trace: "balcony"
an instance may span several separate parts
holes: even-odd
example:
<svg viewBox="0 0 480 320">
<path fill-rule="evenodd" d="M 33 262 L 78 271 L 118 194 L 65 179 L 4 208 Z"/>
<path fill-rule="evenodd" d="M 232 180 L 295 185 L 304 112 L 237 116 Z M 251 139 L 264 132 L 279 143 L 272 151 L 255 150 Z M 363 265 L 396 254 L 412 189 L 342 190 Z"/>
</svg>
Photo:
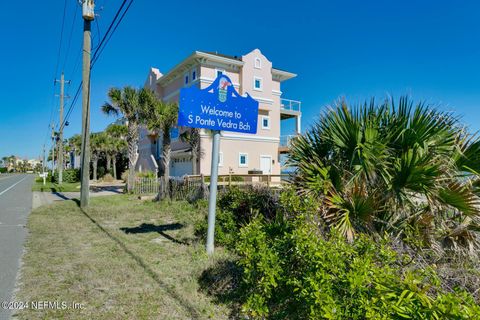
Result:
<svg viewBox="0 0 480 320">
<path fill-rule="evenodd" d="M 298 136 L 296 135 L 283 135 L 285 136 L 280 136 L 279 151 L 280 154 L 288 153 L 291 145 L 291 142 Z"/>
<path fill-rule="evenodd" d="M 280 106 L 281 116 L 281 120 L 288 119 L 293 117 L 297 117 L 301 115 L 301 102 L 299 101 L 287 99 L 281 99 Z"/>
</svg>

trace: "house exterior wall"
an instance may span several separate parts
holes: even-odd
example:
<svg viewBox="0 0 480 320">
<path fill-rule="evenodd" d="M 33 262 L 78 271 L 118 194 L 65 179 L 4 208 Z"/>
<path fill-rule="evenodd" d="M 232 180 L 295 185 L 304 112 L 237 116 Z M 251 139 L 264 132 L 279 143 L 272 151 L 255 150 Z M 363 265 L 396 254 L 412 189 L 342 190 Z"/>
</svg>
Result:
<svg viewBox="0 0 480 320">
<path fill-rule="evenodd" d="M 243 95 L 248 94 L 259 102 L 259 111 L 256 134 L 246 134 L 230 132 L 222 132 L 220 145 L 221 161 L 219 168 L 219 174 L 247 174 L 249 170 L 261 169 L 261 157 L 269 156 L 271 160 L 271 174 L 280 174 L 281 168 L 279 161 L 279 149 L 281 125 L 281 80 L 273 78 L 272 63 L 257 49 L 241 57 L 228 60 L 212 57 L 192 59 L 192 55 L 176 67 L 169 73 L 163 75 L 156 69 L 152 69 L 144 86 L 154 89 L 158 97 L 167 102 L 178 102 L 180 89 L 189 86 L 196 86 L 202 89 L 206 88 L 217 78 L 217 72 L 221 71 L 229 77 L 236 90 Z M 191 174 L 191 153 L 188 149 L 189 145 L 178 138 L 172 138 L 172 161 L 170 167 L 172 175 Z M 208 130 L 201 129 L 200 149 L 201 153 L 197 165 L 197 172 L 209 175 L 211 168 L 211 150 L 212 138 Z M 153 140 L 144 137 L 140 143 L 139 152 L 143 158 L 148 151 L 152 149 L 156 160 L 161 157 L 161 148 L 154 149 L 147 147 Z M 248 154 L 248 165 L 240 165 L 239 160 L 240 154 Z M 262 123 L 265 116 L 269 119 L 269 128 L 263 128 Z M 262 88 L 255 88 L 255 79 L 260 79 Z M 196 79 L 192 80 L 193 70 L 196 74 Z M 264 157 L 263 161 L 264 167 L 268 161 Z M 178 128 L 180 133 L 187 128 Z M 161 146 L 161 137 L 156 142 Z M 186 74 L 189 81 L 185 83 Z"/>
</svg>

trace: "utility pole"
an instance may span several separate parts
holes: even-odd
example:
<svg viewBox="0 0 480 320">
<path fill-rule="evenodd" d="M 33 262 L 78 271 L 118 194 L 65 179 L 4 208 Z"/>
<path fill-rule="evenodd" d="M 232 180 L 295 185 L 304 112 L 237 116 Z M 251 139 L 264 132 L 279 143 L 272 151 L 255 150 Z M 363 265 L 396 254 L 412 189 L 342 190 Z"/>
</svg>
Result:
<svg viewBox="0 0 480 320">
<path fill-rule="evenodd" d="M 42 165 L 42 169 L 43 185 L 47 184 L 46 183 L 46 179 L 45 170 L 46 163 L 45 150 L 45 143 L 43 146 L 43 152 Z"/>
<path fill-rule="evenodd" d="M 55 166 L 55 144 L 56 142 L 54 129 L 54 125 L 52 122 L 51 126 L 52 132 L 51 136 L 52 142 L 52 177 L 54 176 Z"/>
<path fill-rule="evenodd" d="M 87 207 L 89 203 L 89 180 L 90 174 L 89 170 L 90 164 L 90 143 L 89 138 L 90 132 L 90 80 L 91 58 L 91 21 L 94 20 L 94 0 L 83 0 L 82 7 L 82 13 L 84 21 L 83 44 L 83 64 L 82 77 L 83 81 L 82 88 L 82 138 L 81 161 L 81 184 L 80 207 L 83 208 Z"/>
<path fill-rule="evenodd" d="M 65 81 L 64 79 L 64 75 L 63 71 L 62 71 L 60 80 L 55 80 L 56 82 L 60 82 L 60 116 L 59 121 L 60 125 L 59 136 L 59 141 L 60 143 L 58 147 L 59 147 L 58 156 L 58 165 L 59 163 L 58 172 L 59 176 L 58 180 L 59 184 L 62 184 L 63 180 L 63 169 L 64 165 L 63 152 L 63 130 L 64 126 L 63 122 L 64 102 L 65 97 L 64 92 L 64 88 L 65 82 L 69 83 L 71 81 Z"/>
</svg>

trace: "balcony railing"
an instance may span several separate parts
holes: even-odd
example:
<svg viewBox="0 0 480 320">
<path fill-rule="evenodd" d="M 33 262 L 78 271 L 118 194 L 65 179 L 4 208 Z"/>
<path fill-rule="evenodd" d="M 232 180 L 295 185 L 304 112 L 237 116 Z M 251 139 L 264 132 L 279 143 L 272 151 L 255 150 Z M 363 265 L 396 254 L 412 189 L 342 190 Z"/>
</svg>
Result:
<svg viewBox="0 0 480 320">
<path fill-rule="evenodd" d="M 280 136 L 280 147 L 285 147 L 289 148 L 291 143 L 297 136 L 298 135 L 283 135 L 285 136 Z"/>
<path fill-rule="evenodd" d="M 299 101 L 287 99 L 281 99 L 281 110 L 292 111 L 301 112 L 301 102 Z"/>
</svg>

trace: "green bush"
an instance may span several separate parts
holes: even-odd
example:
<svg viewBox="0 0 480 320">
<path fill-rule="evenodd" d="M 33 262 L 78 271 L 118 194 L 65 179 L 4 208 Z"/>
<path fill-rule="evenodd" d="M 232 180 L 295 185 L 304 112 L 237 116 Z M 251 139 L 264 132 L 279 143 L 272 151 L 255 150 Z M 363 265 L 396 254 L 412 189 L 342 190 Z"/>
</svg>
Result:
<svg viewBox="0 0 480 320">
<path fill-rule="evenodd" d="M 97 179 L 101 179 L 106 173 L 106 171 L 105 167 L 101 166 L 100 165 L 97 169 Z"/>
<path fill-rule="evenodd" d="M 150 171 L 143 171 L 145 172 L 140 172 L 136 173 L 137 178 L 138 177 L 145 178 L 149 178 L 153 179 L 157 178 L 156 174 L 154 172 Z M 128 176 L 128 171 L 127 173 L 127 178 Z"/>
<path fill-rule="evenodd" d="M 259 214 L 269 221 L 282 214 L 281 206 L 279 201 L 279 197 L 268 188 L 256 187 L 241 189 L 233 187 L 220 194 L 217 204 L 219 210 L 217 210 L 215 232 L 215 241 L 217 244 L 232 248 L 238 236 L 240 228 L 251 221 L 253 217 Z M 207 220 L 206 218 L 196 223 L 195 230 L 196 235 L 202 238 L 206 237 L 207 227 Z"/>
<path fill-rule="evenodd" d="M 240 255 L 239 265 L 243 268 L 242 287 L 244 294 L 243 312 L 252 318 L 269 319 L 480 319 L 480 308 L 467 292 L 444 293 L 440 288 L 440 282 L 434 270 L 430 268 L 422 269 L 413 266 L 407 269 L 402 267 L 403 258 L 391 249 L 386 241 L 377 243 L 365 235 L 360 234 L 352 244 L 336 233 L 326 236 L 320 232 L 317 224 L 306 215 L 294 220 L 278 220 L 267 222 L 263 217 L 257 217 L 241 230 L 235 251 Z"/>
<path fill-rule="evenodd" d="M 7 168 L 5 167 L 0 167 L 0 173 L 6 173 L 7 172 Z"/>
<path fill-rule="evenodd" d="M 63 170 L 62 177 L 62 181 L 66 183 L 73 183 L 80 182 L 80 169 L 65 169 L 67 170 Z M 58 170 L 56 170 L 53 179 L 51 176 L 51 172 L 49 172 L 49 178 L 46 180 L 50 179 L 50 181 L 56 183 L 59 181 Z"/>
</svg>

